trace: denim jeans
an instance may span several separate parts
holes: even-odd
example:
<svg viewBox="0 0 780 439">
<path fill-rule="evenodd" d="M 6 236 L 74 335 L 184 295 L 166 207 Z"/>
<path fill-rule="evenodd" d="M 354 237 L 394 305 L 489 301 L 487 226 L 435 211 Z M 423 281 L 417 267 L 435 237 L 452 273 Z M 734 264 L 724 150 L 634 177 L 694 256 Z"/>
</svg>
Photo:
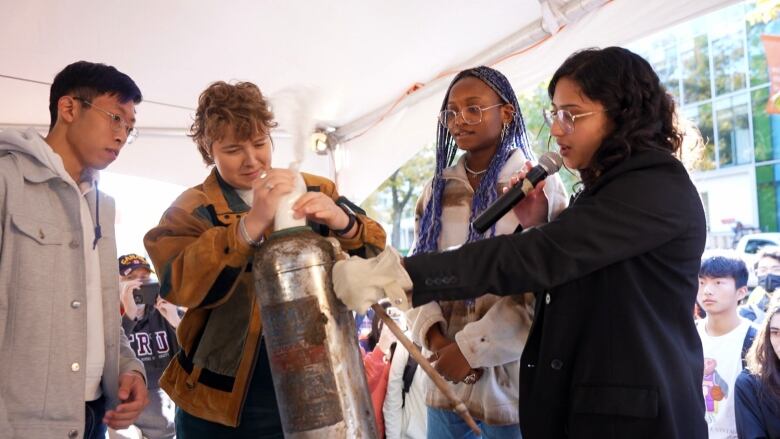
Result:
<svg viewBox="0 0 780 439">
<path fill-rule="evenodd" d="M 261 344 L 257 362 L 249 387 L 245 403 L 241 415 L 239 426 L 235 428 L 212 422 L 192 415 L 177 407 L 175 418 L 176 435 L 177 439 L 210 439 L 214 438 L 225 439 L 284 439 L 280 415 L 275 394 L 266 347 L 263 339 Z"/>
<path fill-rule="evenodd" d="M 212 422 L 189 414 L 177 406 L 175 415 L 176 435 L 177 439 L 284 439 L 280 424 L 272 420 L 279 417 L 278 412 L 266 413 L 253 412 L 251 408 L 243 411 L 240 426 L 235 428 Z"/>
<path fill-rule="evenodd" d="M 85 403 L 85 418 L 84 439 L 105 439 L 107 427 L 103 422 L 103 418 L 105 414 L 105 397 L 103 396 L 93 401 L 89 401 Z"/>
<path fill-rule="evenodd" d="M 455 412 L 447 410 L 442 410 L 429 407 L 427 409 L 428 416 L 427 433 L 427 439 L 475 439 L 477 438 L 468 426 Z M 521 439 L 522 437 L 519 424 L 508 425 L 504 426 L 494 426 L 488 425 L 481 421 L 475 420 L 482 432 L 482 438 L 487 439 Z"/>
</svg>

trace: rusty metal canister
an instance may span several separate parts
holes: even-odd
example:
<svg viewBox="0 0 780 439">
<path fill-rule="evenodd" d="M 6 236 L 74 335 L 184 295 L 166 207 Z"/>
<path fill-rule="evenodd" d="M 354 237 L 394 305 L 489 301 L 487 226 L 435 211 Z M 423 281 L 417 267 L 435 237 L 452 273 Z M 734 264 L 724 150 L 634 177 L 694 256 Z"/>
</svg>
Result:
<svg viewBox="0 0 780 439">
<path fill-rule="evenodd" d="M 286 438 L 362 438 L 377 439 L 374 415 L 352 314 L 336 297 L 333 291 L 331 274 L 338 246 L 305 227 L 277 231 L 256 251 L 253 267 L 257 297 L 260 302 L 264 337 L 268 353 L 282 423 Z"/>
</svg>

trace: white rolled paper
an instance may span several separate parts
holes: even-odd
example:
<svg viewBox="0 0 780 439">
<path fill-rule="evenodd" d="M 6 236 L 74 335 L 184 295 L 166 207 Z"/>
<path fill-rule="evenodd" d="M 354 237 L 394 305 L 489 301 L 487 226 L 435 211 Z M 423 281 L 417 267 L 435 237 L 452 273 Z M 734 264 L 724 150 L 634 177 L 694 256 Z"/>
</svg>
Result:
<svg viewBox="0 0 780 439">
<path fill-rule="evenodd" d="M 294 213 L 292 208 L 295 203 L 302 195 L 306 193 L 306 185 L 300 173 L 298 173 L 294 190 L 280 199 L 275 215 L 274 224 L 274 230 L 277 231 L 306 225 L 306 217 L 298 219 L 294 218 Z"/>
</svg>

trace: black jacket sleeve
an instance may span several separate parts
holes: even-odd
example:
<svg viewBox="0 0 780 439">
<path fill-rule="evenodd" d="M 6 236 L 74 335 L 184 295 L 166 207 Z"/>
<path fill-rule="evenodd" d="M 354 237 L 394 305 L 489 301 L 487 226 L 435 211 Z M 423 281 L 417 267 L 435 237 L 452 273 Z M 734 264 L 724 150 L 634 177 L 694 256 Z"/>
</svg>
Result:
<svg viewBox="0 0 780 439">
<path fill-rule="evenodd" d="M 677 190 L 684 185 L 691 185 L 688 177 L 677 172 L 637 171 L 616 179 L 595 194 L 582 197 L 552 222 L 517 234 L 501 236 L 465 245 L 453 251 L 409 257 L 405 261 L 405 266 L 413 282 L 413 303 L 415 307 L 434 300 L 458 300 L 476 297 L 487 292 L 504 295 L 546 290 L 585 276 L 611 264 L 645 253 L 685 233 L 688 228 L 700 225 L 691 213 L 691 203 L 701 203 L 696 194 Z"/>
<path fill-rule="evenodd" d="M 747 371 L 743 371 L 737 378 L 735 386 L 735 411 L 737 432 L 740 439 L 764 439 L 770 437 L 764 426 L 763 415 L 757 393 L 759 384 L 755 377 L 750 376 Z"/>
</svg>

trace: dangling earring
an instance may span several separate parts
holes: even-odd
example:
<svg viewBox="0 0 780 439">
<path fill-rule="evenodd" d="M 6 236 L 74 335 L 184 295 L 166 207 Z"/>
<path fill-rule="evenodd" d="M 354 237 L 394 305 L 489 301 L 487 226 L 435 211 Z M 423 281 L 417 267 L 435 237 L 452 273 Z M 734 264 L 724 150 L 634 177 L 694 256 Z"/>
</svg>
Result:
<svg viewBox="0 0 780 439">
<path fill-rule="evenodd" d="M 501 132 L 501 141 L 503 144 L 503 142 L 508 131 L 508 128 L 509 124 L 505 122 L 503 125 Z"/>
</svg>

